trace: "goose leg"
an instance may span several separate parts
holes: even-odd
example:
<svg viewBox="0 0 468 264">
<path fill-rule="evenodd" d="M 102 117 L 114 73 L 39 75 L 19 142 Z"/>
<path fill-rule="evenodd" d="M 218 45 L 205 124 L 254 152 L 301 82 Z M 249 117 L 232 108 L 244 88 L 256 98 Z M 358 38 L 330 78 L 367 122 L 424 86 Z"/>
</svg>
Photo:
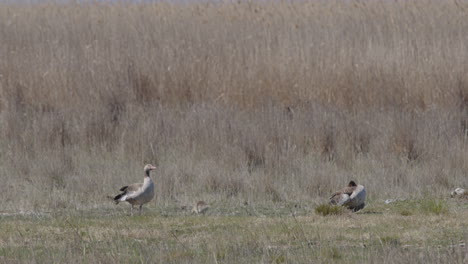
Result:
<svg viewBox="0 0 468 264">
<path fill-rule="evenodd" d="M 141 216 L 142 209 L 142 205 L 140 205 L 139 208 L 139 213 Z"/>
<path fill-rule="evenodd" d="M 133 205 L 131 205 L 131 216 L 133 216 Z"/>
</svg>

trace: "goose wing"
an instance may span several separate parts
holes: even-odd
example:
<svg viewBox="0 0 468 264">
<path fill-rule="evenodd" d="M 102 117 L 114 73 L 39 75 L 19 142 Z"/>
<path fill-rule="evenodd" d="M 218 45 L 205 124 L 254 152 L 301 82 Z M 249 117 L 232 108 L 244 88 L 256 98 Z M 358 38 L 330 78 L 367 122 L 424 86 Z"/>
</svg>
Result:
<svg viewBox="0 0 468 264">
<path fill-rule="evenodd" d="M 127 200 L 131 198 L 133 198 L 138 195 L 141 191 L 143 184 L 141 183 L 136 183 L 128 186 L 127 187 L 124 192 Z"/>
<path fill-rule="evenodd" d="M 142 183 L 137 183 L 133 184 L 130 185 L 126 186 L 125 186 L 120 189 L 120 191 L 129 193 L 131 192 L 135 192 L 137 191 L 142 187 Z"/>
<path fill-rule="evenodd" d="M 350 197 L 349 195 L 344 193 L 338 192 L 339 193 L 335 193 L 330 199 L 330 204 L 339 205 L 343 205 L 350 201 Z"/>
<path fill-rule="evenodd" d="M 364 196 L 364 198 L 366 194 L 365 193 L 365 189 L 363 185 L 358 185 L 360 186 L 355 187 L 351 194 L 350 193 L 350 198 L 353 199 L 357 197 Z"/>
<path fill-rule="evenodd" d="M 352 195 L 356 188 L 355 186 L 349 186 L 344 188 L 343 188 L 341 192 L 348 195 Z"/>
<path fill-rule="evenodd" d="M 114 201 L 117 203 L 121 201 L 125 201 L 130 198 L 133 198 L 134 196 L 139 194 L 143 184 L 141 183 L 136 183 L 134 184 L 133 184 L 120 188 L 121 193 L 114 197 Z"/>
<path fill-rule="evenodd" d="M 355 187 L 348 187 L 350 186 L 346 187 L 341 190 L 334 193 L 330 198 L 331 199 L 336 198 L 334 197 L 340 196 L 344 194 L 344 195 L 348 195 L 348 196 L 352 195 L 354 191 L 357 188 Z"/>
<path fill-rule="evenodd" d="M 351 198 L 351 196 L 356 188 L 355 186 L 348 186 L 335 193 L 329 198 L 331 204 L 343 205 L 347 203 Z"/>
</svg>

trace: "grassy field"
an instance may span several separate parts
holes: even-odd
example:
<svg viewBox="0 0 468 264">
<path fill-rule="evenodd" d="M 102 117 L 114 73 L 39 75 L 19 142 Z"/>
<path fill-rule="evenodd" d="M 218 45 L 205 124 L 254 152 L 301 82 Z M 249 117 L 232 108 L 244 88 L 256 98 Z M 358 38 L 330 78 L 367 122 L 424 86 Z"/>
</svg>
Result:
<svg viewBox="0 0 468 264">
<path fill-rule="evenodd" d="M 449 192 L 458 187 L 468 189 L 468 1 L 380 1 L 336 0 L 332 1 L 250 1 L 207 3 L 148 2 L 140 3 L 0 3 L 0 262 L 7 262 L 153 262 L 349 262 L 405 263 L 411 262 L 466 263 L 466 247 L 456 246 L 467 242 L 467 200 L 448 200 Z M 125 206 L 115 208 L 107 197 L 126 184 L 141 181 L 146 162 L 159 165 L 153 176 L 157 194 L 142 217 L 129 218 Z M 352 179 L 366 187 L 370 203 L 363 213 L 319 216 L 314 209 L 327 201 L 330 194 L 348 183 Z M 201 199 L 213 205 L 207 216 L 192 217 L 179 209 Z M 385 199 L 404 199 L 384 206 Z"/>
<path fill-rule="evenodd" d="M 157 163 L 157 200 L 161 203 L 191 203 L 197 200 L 239 199 L 254 202 L 307 201 L 323 199 L 352 179 L 365 185 L 373 198 L 420 198 L 428 195 L 444 197 L 455 188 L 468 186 L 468 67 L 465 59 L 468 55 L 468 22 L 465 18 L 466 3 L 461 1 L 427 1 L 414 2 L 372 1 L 341 1 L 258 3 L 201 3 L 179 4 L 164 3 L 116 4 L 0 4 L 0 176 L 4 210 L 45 210 L 65 208 L 83 208 L 102 203 L 123 184 L 140 181 L 144 163 Z"/>
<path fill-rule="evenodd" d="M 468 251 L 466 244 L 468 237 L 468 207 L 466 202 L 451 200 L 410 200 L 386 205 L 381 202 L 374 203 L 359 213 L 344 212 L 333 216 L 318 216 L 311 205 L 289 204 L 272 204 L 258 207 L 249 205 L 229 207 L 224 204 L 216 204 L 204 215 L 191 215 L 186 211 L 173 207 L 149 207 L 142 216 L 129 217 L 127 209 L 104 208 L 82 211 L 58 211 L 40 214 L 0 216 L 0 262 L 5 263 L 203 263 L 395 263 L 467 263 Z"/>
</svg>

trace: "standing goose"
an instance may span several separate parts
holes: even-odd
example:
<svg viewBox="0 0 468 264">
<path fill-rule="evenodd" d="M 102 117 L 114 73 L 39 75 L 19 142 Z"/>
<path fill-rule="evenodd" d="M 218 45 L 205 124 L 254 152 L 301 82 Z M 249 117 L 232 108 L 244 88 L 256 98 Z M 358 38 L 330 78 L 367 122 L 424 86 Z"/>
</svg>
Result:
<svg viewBox="0 0 468 264">
<path fill-rule="evenodd" d="M 365 205 L 366 193 L 365 189 L 363 185 L 357 185 L 354 181 L 350 181 L 348 186 L 337 192 L 333 194 L 330 198 L 330 204 L 344 206 L 354 211 L 358 211 L 364 208 Z"/>
<path fill-rule="evenodd" d="M 139 214 L 141 215 L 142 206 L 152 200 L 154 196 L 154 185 L 153 181 L 150 176 L 150 171 L 156 169 L 156 167 L 148 163 L 144 168 L 145 176 L 143 183 L 136 183 L 123 187 L 119 190 L 122 192 L 113 198 L 116 204 L 126 201 L 131 204 L 131 215 L 133 215 L 133 205 L 139 205 Z"/>
</svg>

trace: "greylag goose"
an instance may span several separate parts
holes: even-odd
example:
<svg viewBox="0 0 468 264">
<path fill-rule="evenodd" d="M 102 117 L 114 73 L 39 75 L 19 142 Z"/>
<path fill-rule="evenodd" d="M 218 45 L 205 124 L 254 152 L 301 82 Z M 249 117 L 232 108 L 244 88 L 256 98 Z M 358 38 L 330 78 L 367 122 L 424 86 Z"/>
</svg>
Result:
<svg viewBox="0 0 468 264">
<path fill-rule="evenodd" d="M 366 193 L 365 189 L 363 185 L 357 185 L 354 181 L 350 181 L 348 186 L 337 192 L 333 194 L 330 198 L 330 204 L 344 206 L 354 211 L 358 211 L 364 208 L 365 205 Z"/>
<path fill-rule="evenodd" d="M 156 169 L 156 167 L 148 163 L 144 168 L 145 176 L 143 183 L 136 183 L 126 186 L 125 186 L 120 189 L 121 193 L 116 195 L 113 199 L 117 205 L 119 202 L 123 202 L 125 201 L 131 204 L 131 215 L 133 215 L 133 209 L 134 205 L 139 205 L 139 213 L 141 216 L 142 206 L 152 200 L 154 196 L 154 185 L 153 181 L 150 176 L 150 171 Z"/>
</svg>

